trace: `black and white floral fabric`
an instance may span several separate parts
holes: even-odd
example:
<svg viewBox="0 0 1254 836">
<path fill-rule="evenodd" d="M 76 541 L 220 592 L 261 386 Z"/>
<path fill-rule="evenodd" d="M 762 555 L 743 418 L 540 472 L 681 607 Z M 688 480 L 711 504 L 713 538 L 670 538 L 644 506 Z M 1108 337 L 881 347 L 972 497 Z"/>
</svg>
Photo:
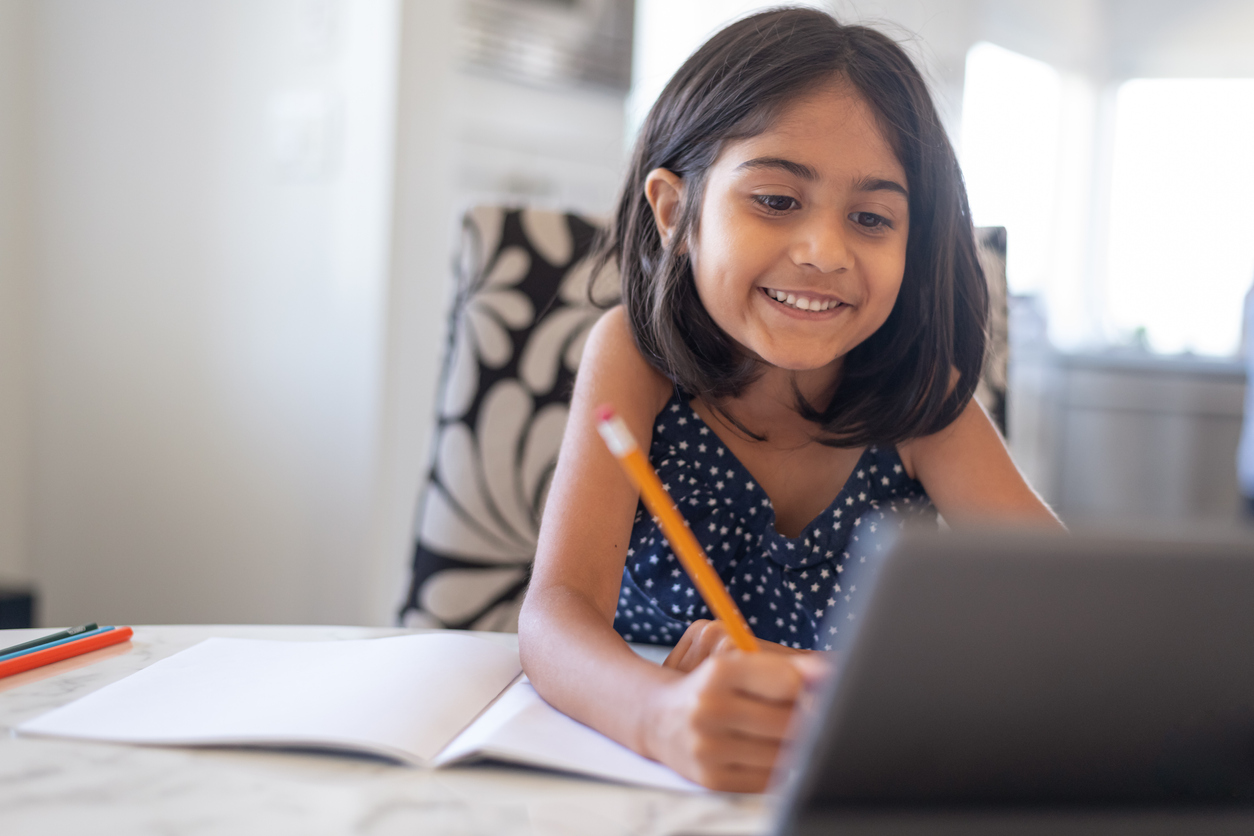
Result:
<svg viewBox="0 0 1254 836">
<path fill-rule="evenodd" d="M 1005 227 L 976 227 L 977 254 L 988 284 L 990 308 L 989 313 L 987 350 L 983 372 L 975 396 L 986 409 L 1003 434 L 1007 435 L 1007 402 L 1009 346 L 1008 323 L 1008 296 L 1006 272 L 1007 237 Z"/>
<path fill-rule="evenodd" d="M 401 615 L 406 626 L 435 626 L 512 631 L 530 573 L 541 514 L 568 414 L 568 403 L 586 335 L 602 311 L 588 302 L 592 244 L 599 227 L 588 218 L 559 212 L 478 207 L 464 217 L 462 250 L 458 263 L 458 294 L 452 317 L 449 346 L 440 393 L 432 465 L 418 508 L 412 581 Z M 597 278 L 597 287 L 617 288 L 617 278 L 609 275 Z"/>
</svg>

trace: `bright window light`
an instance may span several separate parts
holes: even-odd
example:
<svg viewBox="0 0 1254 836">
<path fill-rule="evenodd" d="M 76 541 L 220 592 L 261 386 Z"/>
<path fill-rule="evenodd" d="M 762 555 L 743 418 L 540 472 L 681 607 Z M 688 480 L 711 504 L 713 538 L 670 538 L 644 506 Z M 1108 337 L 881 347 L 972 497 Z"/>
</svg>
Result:
<svg viewBox="0 0 1254 836">
<path fill-rule="evenodd" d="M 756 12 L 781 5 L 780 0 L 635 0 L 635 32 L 633 62 L 633 86 L 627 102 L 628 144 L 634 142 L 635 135 L 664 86 L 687 58 L 710 37 L 732 21 Z M 827 0 L 794 0 L 787 5 L 805 5 L 821 8 L 827 8 Z"/>
<path fill-rule="evenodd" d="M 967 53 L 961 128 L 961 159 L 974 221 L 978 226 L 1005 226 L 1007 230 L 1007 281 L 1013 293 L 1044 293 L 1054 266 L 1051 259 L 1057 191 L 1062 91 L 1062 76 L 1047 64 L 988 43 L 978 43 Z"/>
<path fill-rule="evenodd" d="M 1254 276 L 1254 103 L 1254 79 L 1134 79 L 1123 84 L 1117 94 L 1107 288 L 1107 317 L 1117 340 L 1143 336 L 1155 351 L 1226 355 L 1237 351 L 1240 335 L 1242 299 Z"/>
</svg>

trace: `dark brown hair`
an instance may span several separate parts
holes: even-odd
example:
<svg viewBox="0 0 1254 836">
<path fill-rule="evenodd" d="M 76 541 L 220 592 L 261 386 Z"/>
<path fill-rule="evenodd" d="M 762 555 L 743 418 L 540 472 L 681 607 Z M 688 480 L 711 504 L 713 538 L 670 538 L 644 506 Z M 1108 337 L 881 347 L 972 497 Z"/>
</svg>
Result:
<svg viewBox="0 0 1254 836">
<path fill-rule="evenodd" d="M 706 174 L 727 141 L 761 134 L 787 104 L 836 77 L 846 82 L 869 104 L 908 178 L 910 222 L 904 275 L 897 301 L 885 324 L 846 355 L 834 396 L 823 410 L 798 397 L 798 412 L 821 427 L 823 442 L 843 446 L 897 442 L 935 432 L 954 420 L 974 393 L 984 357 L 988 291 L 977 258 L 966 195 L 957 161 L 920 73 L 900 47 L 888 37 L 867 27 L 842 25 L 825 12 L 786 7 L 756 14 L 729 25 L 691 55 L 666 86 L 641 128 L 614 220 L 602 243 L 601 263 L 617 260 L 622 278 L 622 298 L 637 346 L 648 361 L 683 390 L 714 404 L 738 394 L 760 373 L 759 364 L 715 324 L 699 300 L 684 243 L 697 231 Z M 685 194 L 671 246 L 663 246 L 645 195 L 645 177 L 656 168 L 666 168 L 684 180 Z"/>
</svg>

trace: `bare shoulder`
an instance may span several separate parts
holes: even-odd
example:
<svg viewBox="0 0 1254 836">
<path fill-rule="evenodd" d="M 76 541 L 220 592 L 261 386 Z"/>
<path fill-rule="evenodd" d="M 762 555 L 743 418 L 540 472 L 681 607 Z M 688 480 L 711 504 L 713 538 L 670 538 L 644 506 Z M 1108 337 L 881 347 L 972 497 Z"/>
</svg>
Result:
<svg viewBox="0 0 1254 836">
<path fill-rule="evenodd" d="M 589 335 L 579 367 L 565 431 L 542 520 L 528 601 L 544 596 L 546 589 L 559 588 L 583 597 L 612 625 L 626 552 L 638 500 L 637 493 L 599 435 L 593 413 L 600 404 L 611 404 L 638 439 L 647 444 L 654 419 L 669 398 L 670 383 L 647 363 L 636 348 L 621 308 L 614 308 L 601 317 Z"/>
<path fill-rule="evenodd" d="M 608 311 L 594 326 L 589 336 L 580 365 L 574 400 L 583 406 L 590 407 L 609 402 L 631 424 L 647 428 L 669 399 L 673 390 L 671 382 L 646 361 L 635 344 L 625 311 L 621 305 Z"/>
<path fill-rule="evenodd" d="M 935 433 L 910 439 L 899 444 L 897 449 L 907 472 L 913 478 L 920 478 L 920 464 L 927 471 L 927 465 L 931 460 L 948 455 L 977 454 L 991 442 L 996 442 L 996 446 L 1005 449 L 999 434 L 979 403 L 973 397 L 952 423 Z"/>
<path fill-rule="evenodd" d="M 972 432 L 977 436 L 976 445 L 982 446 L 977 438 L 982 437 L 986 445 L 988 439 L 986 430 L 992 430 L 992 436 L 1004 450 L 1005 443 L 976 399 L 972 397 L 963 410 L 952 423 L 935 433 L 911 439 L 898 445 L 898 453 L 908 476 L 918 479 L 916 459 L 921 458 L 926 462 L 939 447 L 942 452 L 954 446 L 956 434 L 958 444 L 971 441 L 968 437 Z M 962 377 L 956 368 L 951 368 L 946 392 L 951 395 Z"/>
<path fill-rule="evenodd" d="M 930 498 L 949 523 L 1004 520 L 1058 525 L 1058 520 L 1031 487 L 1015 465 L 1003 440 L 982 406 L 973 397 L 954 421 L 938 432 L 899 444 L 898 451 L 908 474 L 922 483 Z"/>
</svg>

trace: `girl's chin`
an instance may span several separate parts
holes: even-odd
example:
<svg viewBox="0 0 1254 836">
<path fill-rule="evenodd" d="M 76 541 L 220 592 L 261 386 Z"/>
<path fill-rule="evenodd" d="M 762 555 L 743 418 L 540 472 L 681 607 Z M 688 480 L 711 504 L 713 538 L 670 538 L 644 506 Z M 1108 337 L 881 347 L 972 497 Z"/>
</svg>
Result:
<svg viewBox="0 0 1254 836">
<path fill-rule="evenodd" d="M 835 372 L 839 369 L 841 357 L 837 356 L 833 359 L 831 354 L 816 355 L 810 352 L 796 353 L 773 351 L 757 353 L 757 358 L 764 364 L 772 368 L 793 373 L 815 373 L 825 371 Z"/>
<path fill-rule="evenodd" d="M 812 340 L 800 340 L 791 345 L 782 340 L 765 338 L 765 333 L 744 333 L 742 340 L 733 336 L 740 349 L 760 363 L 770 368 L 792 373 L 820 372 L 826 370 L 834 373 L 839 370 L 842 357 L 849 347 L 841 346 L 827 346 L 817 350 Z"/>
</svg>

